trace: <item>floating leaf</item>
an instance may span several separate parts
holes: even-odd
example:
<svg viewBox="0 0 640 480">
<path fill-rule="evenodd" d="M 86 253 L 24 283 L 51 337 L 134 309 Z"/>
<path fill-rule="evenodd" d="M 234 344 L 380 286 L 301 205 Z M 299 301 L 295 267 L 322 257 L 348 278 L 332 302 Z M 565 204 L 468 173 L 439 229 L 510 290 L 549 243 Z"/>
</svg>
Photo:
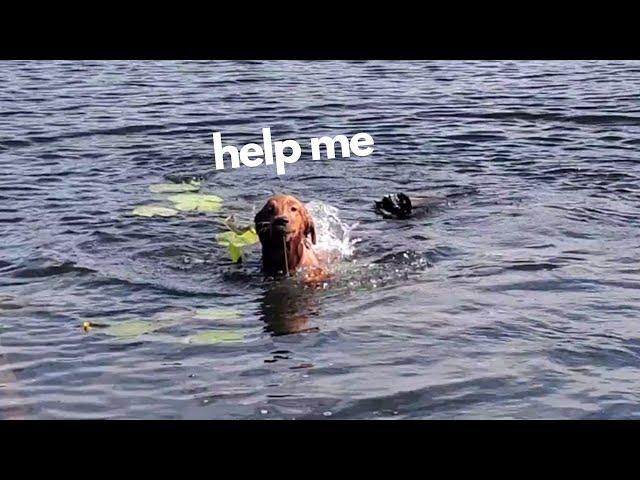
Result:
<svg viewBox="0 0 640 480">
<path fill-rule="evenodd" d="M 196 310 L 194 317 L 195 319 L 212 320 L 222 320 L 235 319 L 240 318 L 240 313 L 236 310 L 229 310 L 210 308 L 208 309 L 200 309 Z"/>
<path fill-rule="evenodd" d="M 101 331 L 109 336 L 124 337 L 134 337 L 155 331 L 163 327 L 163 325 L 154 322 L 133 320 L 131 321 L 125 321 L 114 324 Z"/>
<path fill-rule="evenodd" d="M 227 247 L 232 263 L 237 263 L 242 257 L 242 252 L 238 246 L 231 244 L 227 246 Z"/>
<path fill-rule="evenodd" d="M 167 326 L 176 324 L 193 318 L 193 311 L 189 309 L 171 309 L 157 313 L 153 316 L 153 320 L 156 322 L 162 323 L 163 326 Z"/>
<path fill-rule="evenodd" d="M 230 231 L 222 233 L 216 235 L 216 239 L 220 245 L 224 246 L 233 245 L 240 247 L 252 245 L 258 242 L 259 239 L 255 231 L 256 230 L 252 228 L 240 235 L 236 232 Z"/>
<path fill-rule="evenodd" d="M 252 245 L 258 242 L 258 238 L 255 229 L 251 228 L 242 234 L 239 234 L 233 231 L 226 232 L 215 235 L 219 245 L 227 247 L 232 261 L 234 263 L 238 262 L 242 257 L 241 247 Z"/>
<path fill-rule="evenodd" d="M 149 190 L 153 193 L 170 193 L 193 192 L 197 192 L 200 188 L 199 182 L 195 182 L 191 183 L 178 183 L 158 184 L 154 184 L 149 186 Z"/>
<path fill-rule="evenodd" d="M 221 206 L 223 200 L 219 197 L 214 195 L 208 195 L 196 193 L 183 193 L 167 197 L 170 201 L 174 202 L 174 207 L 179 210 L 184 211 L 217 212 L 216 211 L 220 210 Z"/>
<path fill-rule="evenodd" d="M 146 217 L 151 217 L 156 216 L 167 217 L 175 215 L 178 213 L 175 209 L 169 208 L 159 205 L 143 205 L 135 208 L 132 213 L 134 215 Z"/>
<path fill-rule="evenodd" d="M 177 344 L 175 343 L 182 344 L 187 343 L 186 341 L 188 337 L 174 335 L 163 333 L 159 333 L 153 332 L 145 335 L 145 341 L 152 342 L 162 343 Z"/>
<path fill-rule="evenodd" d="M 217 331 L 214 330 L 210 331 L 205 331 L 188 337 L 188 343 L 207 345 L 223 342 L 235 342 L 242 341 L 243 337 L 242 333 L 237 331 Z"/>
<path fill-rule="evenodd" d="M 238 236 L 237 234 L 231 231 L 227 232 L 221 233 L 220 234 L 216 234 L 216 239 L 219 245 L 224 246 L 235 245 L 235 241 Z"/>
<path fill-rule="evenodd" d="M 238 236 L 241 241 L 246 245 L 252 245 L 258 242 L 259 238 L 255 230 L 255 228 L 251 227 L 250 229 L 246 231 L 242 234 Z"/>
</svg>

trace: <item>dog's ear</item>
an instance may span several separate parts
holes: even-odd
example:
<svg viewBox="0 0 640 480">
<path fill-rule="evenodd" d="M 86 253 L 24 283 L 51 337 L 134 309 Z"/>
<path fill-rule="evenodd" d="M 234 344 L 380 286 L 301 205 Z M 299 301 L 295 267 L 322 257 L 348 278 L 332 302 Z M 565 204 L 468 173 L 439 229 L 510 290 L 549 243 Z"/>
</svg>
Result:
<svg viewBox="0 0 640 480">
<path fill-rule="evenodd" d="M 263 222 L 264 214 L 264 208 L 257 212 L 257 213 L 254 218 L 254 223 L 257 228 L 258 226 L 258 225 L 262 220 Z"/>
<path fill-rule="evenodd" d="M 255 216 L 254 218 L 254 222 L 256 230 L 259 231 L 260 229 L 260 224 L 269 221 L 269 214 L 268 209 L 269 205 L 268 203 L 263 206 L 263 207 Z"/>
<path fill-rule="evenodd" d="M 316 231 L 314 222 L 306 207 L 302 206 L 301 213 L 303 218 L 303 222 L 304 234 L 306 236 L 311 235 L 312 243 L 316 245 Z"/>
</svg>

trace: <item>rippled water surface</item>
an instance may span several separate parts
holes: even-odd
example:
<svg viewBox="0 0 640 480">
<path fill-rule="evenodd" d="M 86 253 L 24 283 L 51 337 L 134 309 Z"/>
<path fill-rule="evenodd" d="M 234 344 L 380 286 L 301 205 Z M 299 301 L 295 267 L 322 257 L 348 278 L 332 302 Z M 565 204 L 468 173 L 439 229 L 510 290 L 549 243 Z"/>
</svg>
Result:
<svg viewBox="0 0 640 480">
<path fill-rule="evenodd" d="M 358 418 L 632 418 L 640 416 L 640 249 L 638 245 L 640 203 L 640 62 L 20 62 L 0 63 L 0 418 Z M 243 265 L 235 266 L 215 240 L 221 217 L 232 213 L 247 222 L 274 190 L 333 206 L 357 243 L 352 256 L 339 261 L 337 278 L 324 289 L 306 289 L 292 281 L 264 281 L 259 272 L 259 249 L 252 246 Z M 296 139 L 303 146 L 303 156 L 279 179 L 271 166 L 215 172 L 211 134 L 219 130 L 226 144 L 261 143 L 261 128 L 269 126 L 275 140 Z M 224 198 L 220 213 L 185 213 L 165 219 L 130 216 L 131 209 L 158 199 L 147 187 L 194 176 L 201 178 L 201 190 Z M 394 191 L 450 197 L 427 215 L 403 221 L 382 219 L 372 209 L 373 200 Z M 310 136 L 371 133 L 376 148 L 371 156 L 312 161 L 307 143 Z M 125 337 L 106 333 L 131 322 L 158 326 L 154 331 Z M 97 326 L 84 332 L 83 321 Z"/>
</svg>

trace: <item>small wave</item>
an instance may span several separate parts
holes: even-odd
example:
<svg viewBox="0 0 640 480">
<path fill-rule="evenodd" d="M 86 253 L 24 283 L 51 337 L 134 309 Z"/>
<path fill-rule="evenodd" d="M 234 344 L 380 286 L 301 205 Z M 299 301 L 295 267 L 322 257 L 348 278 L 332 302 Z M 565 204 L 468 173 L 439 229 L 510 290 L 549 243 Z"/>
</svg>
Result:
<svg viewBox="0 0 640 480">
<path fill-rule="evenodd" d="M 556 121 L 592 125 L 596 125 L 600 124 L 605 125 L 613 124 L 634 126 L 635 125 L 640 125 L 640 117 L 629 115 L 565 115 L 557 113 L 535 113 L 519 111 L 513 112 L 495 112 L 477 115 L 478 117 L 485 118 L 522 120 L 529 121 Z"/>
<path fill-rule="evenodd" d="M 16 278 L 41 278 L 62 275 L 69 273 L 77 273 L 83 275 L 95 273 L 95 271 L 89 268 L 79 266 L 74 262 L 68 261 L 53 264 L 48 262 L 45 263 L 38 261 L 34 265 L 30 265 L 19 269 L 12 274 Z"/>
<path fill-rule="evenodd" d="M 350 257 L 354 252 L 357 241 L 351 238 L 351 234 L 358 224 L 348 225 L 339 218 L 339 211 L 337 208 L 319 201 L 311 201 L 306 205 L 315 222 L 317 237 L 315 248 L 318 251 L 328 255 L 337 255 L 341 258 Z"/>
</svg>

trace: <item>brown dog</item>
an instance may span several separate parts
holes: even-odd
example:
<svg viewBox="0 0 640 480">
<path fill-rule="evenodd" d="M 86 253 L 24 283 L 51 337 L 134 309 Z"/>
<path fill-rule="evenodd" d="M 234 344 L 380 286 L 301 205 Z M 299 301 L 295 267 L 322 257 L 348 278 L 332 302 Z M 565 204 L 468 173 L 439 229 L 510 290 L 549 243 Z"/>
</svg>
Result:
<svg viewBox="0 0 640 480">
<path fill-rule="evenodd" d="M 311 246 L 316 243 L 316 234 L 314 222 L 304 205 L 295 197 L 288 195 L 275 195 L 269 199 L 265 205 L 257 214 L 254 219 L 255 225 L 262 247 L 262 259 L 263 269 L 266 274 L 273 276 L 283 273 L 293 275 L 297 272 L 302 272 L 303 280 L 312 282 L 321 281 L 327 277 L 327 273 Z"/>
</svg>

